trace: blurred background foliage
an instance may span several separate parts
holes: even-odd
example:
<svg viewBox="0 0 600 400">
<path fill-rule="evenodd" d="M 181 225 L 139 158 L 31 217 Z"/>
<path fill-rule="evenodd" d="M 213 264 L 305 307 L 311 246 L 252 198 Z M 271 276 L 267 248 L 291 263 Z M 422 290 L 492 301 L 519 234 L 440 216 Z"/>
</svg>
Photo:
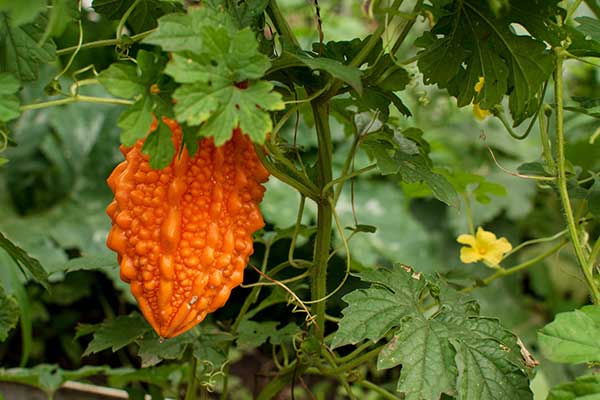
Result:
<svg viewBox="0 0 600 400">
<path fill-rule="evenodd" d="M 76 104 L 28 112 L 9 127 L 17 144 L 4 154 L 10 161 L 0 168 L 0 231 L 40 261 L 50 274 L 52 292 L 46 293 L 36 285 L 26 285 L 9 257 L 0 250 L 0 278 L 6 291 L 17 298 L 22 312 L 20 325 L 0 347 L 0 364 L 4 367 L 19 366 L 24 350 L 28 355 L 24 365 L 57 364 L 66 370 L 88 365 L 132 366 L 140 364 L 129 348 L 82 357 L 89 338 L 73 338 L 77 324 L 96 324 L 109 317 L 136 309 L 126 285 L 119 281 L 116 258 L 104 245 L 110 224 L 104 210 L 112 195 L 104 180 L 121 158 L 117 120 L 122 107 L 91 104 Z M 392 109 L 389 117 L 400 129 L 419 128 L 430 147 L 430 156 L 437 171 L 445 175 L 461 193 L 461 205 L 452 208 L 432 198 L 428 189 L 420 184 L 401 183 L 397 176 L 383 177 L 376 173 L 364 175 L 345 187 L 337 210 L 344 226 L 354 225 L 354 216 L 360 224 L 377 226 L 376 233 L 359 233 L 350 243 L 355 270 L 374 265 L 408 264 L 418 271 L 446 273 L 451 280 L 487 276 L 491 271 L 481 264 L 461 264 L 456 236 L 468 232 L 465 198 L 469 203 L 474 225 L 508 238 L 513 245 L 560 231 L 564 225 L 558 198 L 550 188 L 505 172 L 541 158 L 541 144 L 536 133 L 519 142 L 510 137 L 497 119 L 477 120 L 469 107 L 458 109 L 455 100 L 435 87 L 425 86 L 414 64 L 408 66 L 412 80 L 400 97 L 414 115 L 406 117 Z M 482 315 L 497 317 L 522 340 L 539 360 L 536 332 L 559 312 L 578 308 L 587 302 L 587 291 L 570 251 L 565 249 L 526 271 L 494 282 L 472 293 L 482 305 Z M 338 40 L 359 36 L 364 37 L 375 24 L 364 11 L 360 1 L 332 0 L 320 4 L 325 40 Z M 567 138 L 567 157 L 584 170 L 600 170 L 600 140 L 589 143 L 598 121 L 581 114 L 567 113 L 565 122 Z M 295 223 L 300 197 L 295 191 L 271 177 L 262 207 L 266 223 L 264 237 L 274 230 L 289 228 Z M 599 70 L 581 63 L 567 63 L 566 81 L 568 104 L 574 105 L 577 97 L 600 98 Z M 281 0 L 281 6 L 305 49 L 318 40 L 314 8 L 304 0 Z M 578 368 L 542 361 L 532 384 L 537 398 L 544 399 L 549 387 L 580 375 Z M 295 138 L 305 160 L 316 156 L 316 138 L 312 127 L 301 117 L 297 127 L 293 117 L 282 132 L 291 144 Z M 99 72 L 119 56 L 111 47 L 82 51 L 71 68 L 70 74 L 93 63 Z M 84 22 L 85 42 L 113 37 L 115 27 L 89 9 Z M 340 172 L 351 140 L 345 132 L 343 119 L 332 120 L 334 143 L 334 167 Z M 249 289 L 236 288 L 226 306 L 208 318 L 206 325 L 233 319 Z M 45 97 L 44 87 L 56 73 L 58 66 L 43 68 L 38 82 L 22 91 L 22 103 L 31 103 Z M 430 22 L 421 18 L 396 56 L 403 62 L 416 54 L 412 44 Z M 339 251 L 333 260 L 329 287 L 334 288 L 343 275 L 343 249 Z M 269 263 L 273 266 L 286 259 L 289 240 L 274 245 Z M 351 278 L 348 285 L 331 300 L 332 314 L 337 317 L 344 304 L 339 298 L 359 284 Z M 55 40 L 59 49 L 74 44 L 78 36 L 74 24 Z M 169 386 L 176 379 L 167 365 L 154 368 Z M 289 310 L 282 306 L 271 311 L 269 320 L 289 319 Z M 354 164 L 357 169 L 370 163 L 367 155 L 360 149 Z M 308 201 L 304 224 L 314 223 L 315 209 Z M 249 396 L 240 383 L 243 373 L 232 379 L 240 397 Z M 298 241 L 298 254 L 310 254 L 311 244 L 306 240 Z M 252 264 L 261 264 L 263 246 L 256 243 Z M 526 250 L 505 263 L 505 268 L 531 256 Z M 372 117 L 365 113 L 357 123 L 366 126 Z M 247 270 L 245 282 L 256 280 L 256 274 Z M 85 88 L 84 93 L 102 94 L 101 89 Z M 259 349 L 247 357 L 262 360 Z M 135 381 L 138 377 L 119 381 L 123 385 Z M 503 170 L 491 158 L 492 151 Z M 76 262 L 82 255 L 88 264 Z"/>
</svg>

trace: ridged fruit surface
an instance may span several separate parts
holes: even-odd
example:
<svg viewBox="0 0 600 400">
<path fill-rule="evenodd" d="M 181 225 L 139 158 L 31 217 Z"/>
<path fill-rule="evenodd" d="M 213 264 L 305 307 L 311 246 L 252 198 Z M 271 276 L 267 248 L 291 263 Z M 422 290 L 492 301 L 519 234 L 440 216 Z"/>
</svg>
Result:
<svg viewBox="0 0 600 400">
<path fill-rule="evenodd" d="M 186 149 L 174 157 L 170 165 L 161 170 L 151 169 L 147 156 L 142 153 L 143 139 L 130 148 L 120 147 L 126 159 L 114 169 L 107 181 L 116 197 L 106 210 L 113 224 L 107 240 L 108 247 L 118 253 L 121 279 L 130 284 L 131 291 L 145 317 L 161 337 L 170 338 L 183 333 L 202 321 L 207 315 L 225 304 L 232 289 L 242 282 L 244 269 L 253 251 L 252 234 L 265 225 L 258 206 L 263 197 L 264 189 L 262 185 L 268 178 L 268 173 L 258 159 L 250 139 L 236 129 L 231 140 L 216 148 L 211 137 L 201 140 L 195 156 L 191 158 Z M 162 119 L 172 129 L 175 148 L 179 150 L 182 137 L 181 129 L 174 120 Z M 151 129 L 156 129 L 156 122 Z"/>
</svg>

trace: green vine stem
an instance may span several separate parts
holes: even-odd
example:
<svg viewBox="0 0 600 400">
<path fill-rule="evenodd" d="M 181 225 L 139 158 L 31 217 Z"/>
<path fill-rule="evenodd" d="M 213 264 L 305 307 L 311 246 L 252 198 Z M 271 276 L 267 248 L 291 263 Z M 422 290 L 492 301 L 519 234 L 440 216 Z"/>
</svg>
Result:
<svg viewBox="0 0 600 400">
<path fill-rule="evenodd" d="M 398 397 L 394 395 L 380 386 L 373 383 L 367 380 L 362 380 L 358 382 L 356 382 L 360 385 L 379 394 L 379 395 L 385 399 L 390 400 L 398 400 Z"/>
<path fill-rule="evenodd" d="M 556 131 L 557 184 L 561 200 L 563 207 L 571 242 L 577 259 L 589 288 L 592 300 L 594 304 L 600 304 L 600 292 L 593 276 L 593 270 L 589 268 L 587 257 L 585 255 L 579 236 L 578 228 L 576 224 L 567 187 L 565 148 L 563 117 L 563 77 L 562 73 L 563 67 L 564 57 L 562 48 L 555 48 L 556 60 L 556 64 L 554 84 L 556 111 L 555 115 Z"/>
<path fill-rule="evenodd" d="M 322 342 L 325 329 L 325 318 L 326 302 L 325 298 L 327 289 L 327 270 L 333 219 L 332 214 L 332 207 L 329 201 L 330 191 L 322 193 L 317 204 L 318 208 L 317 217 L 317 233 L 315 241 L 311 282 L 311 300 L 323 299 L 312 306 L 312 313 L 315 317 L 315 333 Z M 318 163 L 319 167 L 318 184 L 322 189 L 332 181 L 332 149 L 331 134 L 329 124 L 329 110 L 328 103 L 316 100 L 311 103 L 313 112 L 318 141 Z"/>
<path fill-rule="evenodd" d="M 551 236 L 535 239 L 530 240 L 523 242 L 515 247 L 503 257 L 505 259 L 519 251 L 525 247 L 532 245 L 537 244 L 553 241 L 563 236 L 569 232 L 565 229 Z"/>
<path fill-rule="evenodd" d="M 542 143 L 543 153 L 547 170 L 551 175 L 556 176 L 556 168 L 554 160 L 552 153 L 551 142 L 548 135 L 549 125 L 550 120 L 549 115 L 551 115 L 551 108 L 548 107 L 538 114 L 538 122 L 540 135 L 540 139 Z"/>
<path fill-rule="evenodd" d="M 128 19 L 131 14 L 135 9 L 141 1 L 142 0 L 135 0 L 122 16 L 118 24 L 116 31 L 116 38 L 117 40 L 121 40 L 123 30 Z"/>
<path fill-rule="evenodd" d="M 60 56 L 72 53 L 76 51 L 94 48 L 129 44 L 143 40 L 146 37 L 158 29 L 153 29 L 148 31 L 142 32 L 138 34 L 118 39 L 108 39 L 95 41 L 86 43 L 79 46 L 73 46 L 58 50 L 56 52 L 57 55 Z"/>
<path fill-rule="evenodd" d="M 418 15 L 417 13 L 422 5 L 423 0 L 418 0 L 415 4 L 411 12 L 414 15 L 409 19 L 403 21 L 402 29 L 399 35 L 395 41 L 390 52 L 394 58 L 396 53 L 404 42 L 408 34 L 414 25 L 416 21 Z"/>
<path fill-rule="evenodd" d="M 258 157 L 261 162 L 269 172 L 272 175 L 281 181 L 294 188 L 300 193 L 305 196 L 313 200 L 318 201 L 319 194 L 305 184 L 290 176 L 275 166 L 267 157 L 262 146 L 255 144 L 255 149 Z"/>
<path fill-rule="evenodd" d="M 23 105 L 19 108 L 21 112 L 31 110 L 40 109 L 57 106 L 73 103 L 79 102 L 83 102 L 101 104 L 131 105 L 135 102 L 129 100 L 114 98 L 97 97 L 80 95 L 76 95 L 74 96 L 56 100 L 52 100 L 44 102 Z"/>
<path fill-rule="evenodd" d="M 525 132 L 519 135 L 513 130 L 504 113 L 503 107 L 499 104 L 491 109 L 492 114 L 499 119 L 506 130 L 512 137 L 518 140 L 523 140 L 527 138 L 532 130 L 535 124 L 536 120 L 536 116 L 540 114 L 543 107 L 545 94 L 547 89 L 548 81 L 546 81 L 542 89 L 540 97 L 540 102 L 536 111 L 536 115 L 532 118 Z"/>
<path fill-rule="evenodd" d="M 185 400 L 196 400 L 196 395 L 197 389 L 196 384 L 197 382 L 196 377 L 197 361 L 192 352 L 190 352 L 190 362 L 188 374 L 188 383 L 186 391 Z"/>
<path fill-rule="evenodd" d="M 297 47 L 300 47 L 299 43 L 289 25 L 283 15 L 278 5 L 276 0 L 270 0 L 266 10 L 268 15 L 275 26 L 275 28 L 280 35 L 286 39 L 292 44 Z"/>
</svg>

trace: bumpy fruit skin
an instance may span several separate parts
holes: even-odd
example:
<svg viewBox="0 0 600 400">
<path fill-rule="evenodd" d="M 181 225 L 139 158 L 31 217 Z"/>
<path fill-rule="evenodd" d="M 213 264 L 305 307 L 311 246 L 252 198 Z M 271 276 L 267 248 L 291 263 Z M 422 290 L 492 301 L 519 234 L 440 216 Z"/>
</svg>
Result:
<svg viewBox="0 0 600 400">
<path fill-rule="evenodd" d="M 212 138 L 202 139 L 195 157 L 191 159 L 186 149 L 176 155 L 170 165 L 161 170 L 152 170 L 147 156 L 141 153 L 142 139 L 130 148 L 120 147 L 127 160 L 117 166 L 107 181 L 115 195 L 115 200 L 106 208 L 113 224 L 107 240 L 107 246 L 118 253 L 121 279 L 128 283 L 145 317 L 161 337 L 170 338 L 183 333 L 202 321 L 207 314 L 224 305 L 232 289 L 242 282 L 244 269 L 253 250 L 252 233 L 265 226 L 258 205 L 263 198 L 264 188 L 261 184 L 268 180 L 268 173 L 258 159 L 250 139 L 236 129 L 231 140 L 219 147 L 214 146 Z M 181 129 L 174 120 L 162 119 L 172 129 L 175 148 L 179 149 L 182 138 Z M 156 122 L 151 129 L 156 129 Z"/>
</svg>

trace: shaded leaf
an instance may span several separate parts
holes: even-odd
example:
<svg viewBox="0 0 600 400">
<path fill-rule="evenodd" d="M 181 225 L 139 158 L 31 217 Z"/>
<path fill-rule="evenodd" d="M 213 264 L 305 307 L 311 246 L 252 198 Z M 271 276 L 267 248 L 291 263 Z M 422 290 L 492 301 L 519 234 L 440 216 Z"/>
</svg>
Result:
<svg viewBox="0 0 600 400">
<path fill-rule="evenodd" d="M 600 395 L 600 374 L 589 374 L 577 378 L 575 381 L 561 384 L 552 388 L 546 400 L 596 400 Z"/>
<path fill-rule="evenodd" d="M 126 146 L 131 146 L 139 139 L 143 139 L 148 133 L 153 120 L 152 111 L 152 99 L 148 96 L 143 96 L 125 111 L 121 115 L 118 122 L 118 126 L 123 129 L 121 133 L 121 142 Z"/>
<path fill-rule="evenodd" d="M 86 377 L 99 374 L 107 371 L 108 367 L 98 366 L 85 366 L 76 370 L 64 370 L 55 365 L 39 364 L 32 368 L 22 368 L 0 369 L 0 381 L 20 383 L 33 386 L 38 388 L 50 395 L 60 388 L 63 383 L 69 380 L 73 380 L 82 379 Z"/>
<path fill-rule="evenodd" d="M 38 260 L 28 255 L 26 251 L 17 246 L 13 243 L 0 232 L 0 248 L 4 249 L 9 255 L 21 268 L 25 268 L 29 272 L 34 280 L 42 285 L 47 289 L 49 284 L 48 279 L 48 275 Z"/>
<path fill-rule="evenodd" d="M 4 289 L 0 284 L 0 342 L 5 341 L 8 336 L 8 334 L 16 325 L 19 319 L 19 306 L 15 297 L 5 293 Z"/>
<path fill-rule="evenodd" d="M 127 20 L 128 25 L 132 27 L 134 33 L 138 33 L 150 30 L 156 27 L 158 18 L 166 14 L 182 11 L 182 4 L 172 1 L 148 0 L 142 0 L 136 6 Z M 135 0 L 94 0 L 92 3 L 93 10 L 111 20 L 119 20 L 124 13 L 131 7 Z"/>
<path fill-rule="evenodd" d="M 170 128 L 162 121 L 159 121 L 157 129 L 150 133 L 150 134 L 145 141 L 142 148 L 142 153 L 148 155 L 150 158 L 150 166 L 154 169 L 162 169 L 171 163 L 175 154 L 175 149 L 172 138 L 173 134 Z"/>
<path fill-rule="evenodd" d="M 20 83 L 11 73 L 0 73 L 0 121 L 9 121 L 18 117 L 21 113 L 19 107 L 20 103 L 18 98 L 15 94 L 19 91 Z"/>
<path fill-rule="evenodd" d="M 258 347 L 267 341 L 272 335 L 276 334 L 276 328 L 279 322 L 271 321 L 266 321 L 258 322 L 245 319 L 240 324 L 238 328 L 238 336 L 237 343 L 240 348 L 251 349 Z"/>
<path fill-rule="evenodd" d="M 40 65 L 52 62 L 55 58 L 56 47 L 53 41 L 46 41 L 41 47 L 38 43 L 44 32 L 42 27 L 46 26 L 47 22 L 47 18 L 41 15 L 37 18 L 35 22 L 16 27 L 11 27 L 9 23 L 9 18 L 4 14 L 0 14 L 0 72 L 9 72 L 13 74 L 21 81 L 32 81 L 37 79 Z"/>
<path fill-rule="evenodd" d="M 0 12 L 5 11 L 10 19 L 10 24 L 14 27 L 31 22 L 38 16 L 38 14 L 44 11 L 46 7 L 46 0 L 23 0 L 19 1 L 7 0 L 0 0 Z M 0 15 L 0 19 L 4 18 Z"/>
<path fill-rule="evenodd" d="M 111 348 L 114 352 L 126 346 L 142 336 L 151 329 L 149 325 L 140 314 L 134 313 L 127 316 L 121 316 L 111 320 L 108 320 L 98 325 L 90 326 L 88 325 L 78 329 L 78 336 L 93 333 L 93 338 L 84 352 L 83 357 L 95 353 Z"/>
</svg>

